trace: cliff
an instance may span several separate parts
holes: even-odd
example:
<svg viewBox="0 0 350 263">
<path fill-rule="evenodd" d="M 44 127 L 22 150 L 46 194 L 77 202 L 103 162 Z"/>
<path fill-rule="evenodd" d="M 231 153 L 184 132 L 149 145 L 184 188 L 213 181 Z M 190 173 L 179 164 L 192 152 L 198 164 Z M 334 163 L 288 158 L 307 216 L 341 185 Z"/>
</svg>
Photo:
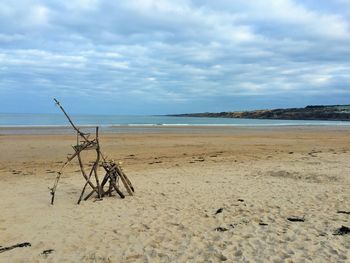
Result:
<svg viewBox="0 0 350 263">
<path fill-rule="evenodd" d="M 321 105 L 307 106 L 303 108 L 272 109 L 268 110 L 241 111 L 237 112 L 203 113 L 182 114 L 170 115 L 171 116 L 194 117 L 210 117 L 233 118 L 262 119 L 274 119 L 297 120 L 329 120 L 346 121 L 350 121 L 350 105 L 329 105 L 325 106 Z"/>
</svg>

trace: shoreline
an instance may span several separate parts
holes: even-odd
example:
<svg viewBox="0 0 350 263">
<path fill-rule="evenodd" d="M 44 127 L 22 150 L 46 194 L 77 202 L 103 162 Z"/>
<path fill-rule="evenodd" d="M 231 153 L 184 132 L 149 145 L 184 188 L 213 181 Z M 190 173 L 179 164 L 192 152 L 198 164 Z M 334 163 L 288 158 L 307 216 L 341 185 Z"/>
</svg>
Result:
<svg viewBox="0 0 350 263">
<path fill-rule="evenodd" d="M 251 130 L 259 131 L 288 130 L 316 130 L 320 129 L 327 130 L 350 130 L 350 122 L 349 124 L 339 125 L 292 125 L 288 124 L 284 125 L 212 125 L 135 125 L 99 126 L 101 134 L 121 134 L 158 133 L 216 133 L 214 132 L 223 133 L 228 133 Z M 73 134 L 75 133 L 71 126 L 63 126 L 58 126 L 0 126 L 0 135 L 62 135 Z M 89 125 L 87 126 L 77 126 L 86 132 L 93 133 L 96 126 Z"/>
</svg>

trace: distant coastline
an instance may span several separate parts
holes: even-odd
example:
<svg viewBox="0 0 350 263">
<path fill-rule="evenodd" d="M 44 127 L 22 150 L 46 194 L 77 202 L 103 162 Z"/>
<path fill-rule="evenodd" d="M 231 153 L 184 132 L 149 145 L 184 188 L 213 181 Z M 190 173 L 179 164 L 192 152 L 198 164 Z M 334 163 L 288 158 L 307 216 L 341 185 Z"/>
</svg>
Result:
<svg viewBox="0 0 350 263">
<path fill-rule="evenodd" d="M 312 105 L 302 108 L 271 109 L 262 110 L 244 111 L 223 112 L 215 113 L 206 112 L 202 113 L 172 114 L 167 116 L 186 117 L 195 117 L 218 118 L 227 118 L 250 119 L 258 119 L 301 120 L 313 120 L 336 121 L 350 121 L 350 105 Z"/>
</svg>

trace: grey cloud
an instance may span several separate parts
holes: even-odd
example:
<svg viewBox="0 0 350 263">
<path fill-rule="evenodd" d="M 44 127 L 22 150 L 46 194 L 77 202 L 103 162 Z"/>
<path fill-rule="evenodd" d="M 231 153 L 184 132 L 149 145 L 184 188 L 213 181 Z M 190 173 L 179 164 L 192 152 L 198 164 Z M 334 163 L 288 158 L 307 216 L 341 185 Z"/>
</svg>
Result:
<svg viewBox="0 0 350 263">
<path fill-rule="evenodd" d="M 86 0 L 60 2 L 32 0 L 18 1 L 11 0 L 0 4 L 0 70 L 0 95 L 14 98 L 16 93 L 29 94 L 28 99 L 35 100 L 36 95 L 70 97 L 83 96 L 83 100 L 91 100 L 94 96 L 101 103 L 122 97 L 126 103 L 125 112 L 129 110 L 127 105 L 133 105 L 133 111 L 142 113 L 141 107 L 146 103 L 152 113 L 176 112 L 179 105 L 188 111 L 217 109 L 217 104 L 230 108 L 229 97 L 234 101 L 240 95 L 248 103 L 255 100 L 263 106 L 261 98 L 269 98 L 272 108 L 290 95 L 311 96 L 306 101 L 312 102 L 314 98 L 328 97 L 330 103 L 336 103 L 340 94 L 350 97 L 349 76 L 350 62 L 350 16 L 345 7 L 350 7 L 346 1 L 336 0 L 321 4 L 316 1 L 268 0 L 258 1 L 154 1 L 150 0 L 120 1 L 108 1 Z M 224 93 L 227 99 L 221 98 Z"/>
</svg>

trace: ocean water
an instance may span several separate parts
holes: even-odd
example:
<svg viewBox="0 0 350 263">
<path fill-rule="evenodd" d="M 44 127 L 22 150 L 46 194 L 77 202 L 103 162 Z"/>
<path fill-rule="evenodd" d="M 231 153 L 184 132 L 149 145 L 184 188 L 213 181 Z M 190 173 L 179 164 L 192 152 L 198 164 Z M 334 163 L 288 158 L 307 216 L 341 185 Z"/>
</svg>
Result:
<svg viewBox="0 0 350 263">
<path fill-rule="evenodd" d="M 70 117 L 77 126 L 84 126 L 88 127 L 95 126 L 99 126 L 103 129 L 120 126 L 305 126 L 350 126 L 350 122 L 342 121 L 321 121 L 299 120 L 272 120 L 250 119 L 216 118 L 181 117 L 165 116 L 133 116 L 111 115 L 71 115 Z M 63 114 L 0 114 L 0 127 L 6 128 L 33 127 L 53 127 L 57 126 L 61 127 L 70 126 L 68 121 Z"/>
</svg>

